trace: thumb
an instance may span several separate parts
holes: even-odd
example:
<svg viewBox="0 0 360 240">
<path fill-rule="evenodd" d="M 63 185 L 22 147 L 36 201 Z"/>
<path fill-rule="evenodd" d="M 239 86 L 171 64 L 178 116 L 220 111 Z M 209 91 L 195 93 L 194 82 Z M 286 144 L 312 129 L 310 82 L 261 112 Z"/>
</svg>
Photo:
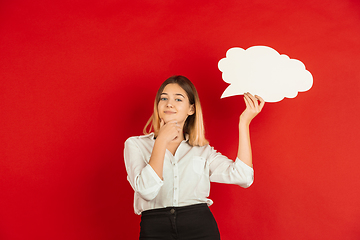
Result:
<svg viewBox="0 0 360 240">
<path fill-rule="evenodd" d="M 160 120 L 160 127 L 161 129 L 164 125 L 164 122 L 162 118 Z"/>
</svg>

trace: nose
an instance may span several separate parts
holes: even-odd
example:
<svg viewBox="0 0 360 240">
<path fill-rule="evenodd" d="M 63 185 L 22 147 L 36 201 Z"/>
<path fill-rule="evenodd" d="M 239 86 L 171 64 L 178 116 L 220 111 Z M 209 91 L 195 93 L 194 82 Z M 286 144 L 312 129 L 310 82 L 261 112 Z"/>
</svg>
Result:
<svg viewBox="0 0 360 240">
<path fill-rule="evenodd" d="M 174 105 L 170 102 L 172 101 L 168 101 L 166 106 L 172 108 L 173 106 Z"/>
</svg>

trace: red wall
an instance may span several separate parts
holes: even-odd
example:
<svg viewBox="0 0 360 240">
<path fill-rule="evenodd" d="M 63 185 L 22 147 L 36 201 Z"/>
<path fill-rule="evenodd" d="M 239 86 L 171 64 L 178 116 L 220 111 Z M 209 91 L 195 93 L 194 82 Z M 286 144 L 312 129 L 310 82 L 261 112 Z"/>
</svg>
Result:
<svg viewBox="0 0 360 240">
<path fill-rule="evenodd" d="M 163 80 L 174 74 L 182 74 L 191 79 L 197 87 L 202 101 L 208 138 L 214 147 L 230 157 L 235 157 L 237 145 L 237 120 L 244 107 L 241 96 L 219 99 L 227 84 L 222 81 L 217 64 L 229 48 L 236 46 L 246 48 L 256 45 L 267 45 L 281 53 L 302 61 L 313 75 L 314 84 L 311 90 L 300 94 L 294 99 L 286 99 L 278 103 L 269 103 L 251 125 L 251 130 L 254 156 L 255 182 L 248 190 L 229 185 L 212 184 L 211 198 L 216 202 L 211 208 L 217 220 L 223 239 L 316 239 L 339 240 L 360 239 L 360 163 L 359 159 L 360 57 L 360 2 L 355 0 L 249 1 L 110 1 L 45 1 L 3 0 L 0 6 L 0 240 L 40 239 L 137 239 L 140 218 L 132 212 L 133 191 L 127 181 L 122 155 L 123 143 L 129 136 L 141 134 L 144 125 L 151 113 L 155 92 Z"/>
</svg>

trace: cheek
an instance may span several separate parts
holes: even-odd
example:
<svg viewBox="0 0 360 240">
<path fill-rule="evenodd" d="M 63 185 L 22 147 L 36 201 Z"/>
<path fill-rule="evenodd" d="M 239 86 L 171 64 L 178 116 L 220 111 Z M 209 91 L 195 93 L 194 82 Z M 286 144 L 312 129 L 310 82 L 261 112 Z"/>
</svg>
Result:
<svg viewBox="0 0 360 240">
<path fill-rule="evenodd" d="M 188 106 L 184 104 L 183 103 L 180 107 L 179 105 L 179 109 L 181 109 L 181 111 L 185 114 L 187 114 L 188 113 L 190 109 L 189 106 Z"/>
<path fill-rule="evenodd" d="M 157 108 L 158 112 L 159 113 L 157 114 L 162 115 L 162 112 L 164 108 L 164 103 L 163 105 L 160 101 Z"/>
</svg>

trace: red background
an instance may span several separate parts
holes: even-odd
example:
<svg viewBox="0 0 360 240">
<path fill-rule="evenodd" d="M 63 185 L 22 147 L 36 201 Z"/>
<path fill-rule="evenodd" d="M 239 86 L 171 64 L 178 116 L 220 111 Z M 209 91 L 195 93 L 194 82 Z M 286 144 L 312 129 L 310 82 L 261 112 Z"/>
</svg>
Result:
<svg viewBox="0 0 360 240">
<path fill-rule="evenodd" d="M 314 85 L 308 92 L 300 93 L 296 98 L 266 104 L 264 110 L 252 123 L 251 130 L 254 156 L 255 182 L 249 189 L 228 185 L 212 184 L 211 198 L 216 202 L 211 208 L 217 220 L 223 239 L 360 239 L 359 119 L 360 43 L 360 2 L 347 0 L 256 1 L 149 1 L 87 1 L 83 0 L 47 1 L 2 0 L 0 6 L 0 240 L 32 239 L 138 239 L 140 217 L 133 213 L 133 192 L 127 181 L 123 160 L 123 143 L 129 136 L 140 135 L 143 127 L 151 113 L 156 90 L 167 77 L 176 74 L 186 75 L 197 86 L 203 106 L 207 138 L 216 149 L 232 158 L 236 157 L 238 116 L 244 108 L 241 96 L 219 99 L 227 84 L 222 81 L 217 64 L 229 48 L 236 46 L 246 48 L 256 45 L 270 46 L 280 53 L 302 61 L 314 76 Z"/>
</svg>

